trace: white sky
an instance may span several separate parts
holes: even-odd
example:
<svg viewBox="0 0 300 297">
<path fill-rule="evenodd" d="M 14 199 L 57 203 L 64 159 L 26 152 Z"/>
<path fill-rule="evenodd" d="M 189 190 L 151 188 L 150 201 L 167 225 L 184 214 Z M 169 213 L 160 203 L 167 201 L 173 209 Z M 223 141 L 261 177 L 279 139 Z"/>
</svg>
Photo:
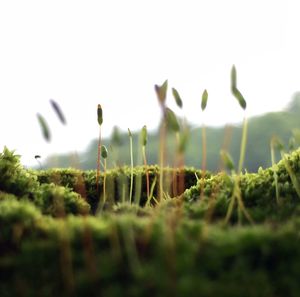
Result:
<svg viewBox="0 0 300 297">
<path fill-rule="evenodd" d="M 205 116 L 206 123 L 213 125 L 240 121 L 243 115 L 237 103 L 230 93 L 230 71 L 232 64 L 236 64 L 238 75 L 238 86 L 246 99 L 248 116 L 282 109 L 300 87 L 300 1 L 274 0 L 153 0 L 65 1 L 61 0 L 41 1 L 8 1 L 0 0 L 0 132 L 0 150 L 5 145 L 22 155 L 23 164 L 35 163 L 34 155 L 39 154 L 44 157 L 51 152 L 81 151 L 86 148 L 92 138 L 97 138 L 99 129 L 96 115 L 97 103 L 102 104 L 104 116 L 103 134 L 108 137 L 113 126 L 118 124 L 124 131 L 140 129 L 145 123 L 151 129 L 157 128 L 160 112 L 153 84 L 160 84 L 168 78 L 170 87 L 176 87 L 184 100 L 184 114 L 195 124 L 200 124 L 203 119 L 200 106 L 202 92 L 206 88 L 210 96 Z M 44 141 L 36 117 L 37 112 L 41 113 L 48 122 L 53 136 L 50 144 Z M 65 128 L 60 124 L 49 103 L 50 98 L 56 100 L 64 111 L 68 124 Z M 168 105 L 180 114 L 169 92 Z"/>
</svg>

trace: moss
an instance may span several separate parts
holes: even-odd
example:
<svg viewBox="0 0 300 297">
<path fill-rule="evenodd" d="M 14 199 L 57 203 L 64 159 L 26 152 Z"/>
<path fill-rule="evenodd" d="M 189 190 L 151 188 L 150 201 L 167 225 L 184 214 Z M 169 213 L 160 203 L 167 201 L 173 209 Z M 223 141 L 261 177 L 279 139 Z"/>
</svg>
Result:
<svg viewBox="0 0 300 297">
<path fill-rule="evenodd" d="M 50 183 L 52 184 L 42 184 L 39 188 L 35 193 L 34 197 L 34 201 L 42 211 L 44 214 L 48 214 L 54 216 L 63 216 L 67 214 L 88 214 L 90 209 L 89 204 L 78 194 L 65 187 L 54 185 L 56 184 Z"/>
<path fill-rule="evenodd" d="M 238 180 L 244 204 L 256 223 L 252 226 L 245 224 L 235 225 L 238 220 L 238 210 L 234 211 L 228 227 L 222 224 L 229 205 L 236 178 L 223 172 L 215 175 L 208 174 L 197 182 L 195 173 L 201 177 L 201 172 L 191 169 L 164 169 L 164 174 L 171 180 L 175 177 L 179 182 L 184 174 L 185 188 L 189 187 L 183 194 L 176 197 L 171 183 L 171 192 L 161 201 L 145 206 L 146 198 L 145 167 L 137 167 L 134 171 L 135 181 L 140 175 L 142 182 L 140 204 L 128 204 L 128 188 L 123 197 L 124 183 L 127 187 L 131 169 L 124 167 L 108 171 L 108 201 L 104 208 L 97 216 L 87 215 L 90 207 L 96 209 L 102 193 L 96 193 L 95 181 L 96 177 L 95 171 L 84 171 L 68 169 L 56 169 L 38 172 L 24 170 L 18 163 L 16 158 L 6 150 L 7 159 L 0 161 L 3 174 L 0 188 L 0 296 L 167 296 L 171 295 L 184 296 L 298 296 L 300 291 L 299 279 L 300 243 L 299 231 L 300 221 L 299 199 L 285 162 L 281 161 L 276 165 L 280 198 L 278 204 L 275 195 L 274 168 L 260 169 L 257 173 L 240 175 Z M 299 150 L 286 157 L 293 174 L 299 179 Z M 149 166 L 151 184 L 160 172 L 158 166 Z M 18 179 L 23 185 L 28 185 L 28 189 L 13 188 Z M 204 196 L 200 198 L 200 190 L 203 185 Z M 158 188 L 155 184 L 154 197 Z M 100 177 L 100 190 L 103 184 Z"/>
<path fill-rule="evenodd" d="M 5 147 L 0 155 L 0 191 L 1 191 L 13 194 L 17 196 L 24 196 L 31 197 L 33 193 L 38 186 L 37 177 L 29 171 L 25 170 L 20 163 L 20 156 L 14 154 L 14 152 L 9 150 Z"/>
<path fill-rule="evenodd" d="M 100 174 L 99 183 L 99 194 L 96 190 L 96 171 L 83 171 L 72 169 L 48 169 L 50 170 L 35 171 L 36 174 L 40 183 L 50 183 L 52 182 L 58 185 L 67 187 L 78 193 L 86 199 L 91 206 L 92 213 L 95 213 L 101 196 L 103 191 L 103 174 Z M 128 198 L 131 169 L 125 166 L 107 171 L 107 180 L 106 184 L 107 190 L 107 207 L 112 208 L 117 202 L 125 202 Z M 199 176 L 201 176 L 201 171 L 198 171 L 193 168 L 177 169 L 167 168 L 164 170 L 165 180 L 169 180 L 170 197 L 181 195 L 184 189 L 196 184 L 197 180 L 195 173 Z M 136 185 L 139 178 L 141 183 L 140 195 L 135 191 L 136 187 L 133 188 L 133 197 L 139 197 L 139 205 L 144 206 L 147 200 L 146 177 L 146 171 L 145 167 L 135 167 L 133 174 L 133 184 Z M 159 180 L 160 171 L 158 166 L 148 166 L 147 170 L 149 174 L 150 185 L 154 184 L 154 179 Z M 175 193 L 174 191 L 174 180 L 178 185 L 181 181 L 184 187 L 180 190 L 178 186 Z M 156 181 L 153 193 L 156 198 L 158 195 L 158 183 Z M 206 172 L 206 177 L 210 176 L 210 172 Z"/>
<path fill-rule="evenodd" d="M 161 295 L 165 296 L 174 291 L 179 296 L 218 296 L 240 296 L 247 292 L 247 296 L 297 296 L 300 289 L 298 282 L 300 271 L 298 263 L 300 258 L 298 229 L 300 224 L 299 218 L 277 227 L 267 226 L 224 228 L 217 226 L 208 226 L 200 222 L 181 220 L 175 226 L 158 215 L 154 218 L 144 217 L 137 220 L 135 215 L 127 214 L 100 218 L 69 217 L 64 220 L 47 218 L 45 222 L 39 222 L 31 225 L 32 232 L 19 243 L 19 251 L 12 256 L 7 253 L 5 262 L 0 260 L 1 270 L 6 277 L 6 282 L 1 283 L 3 288 L 10 288 L 7 292 L 15 293 L 14 283 L 16 279 L 23 283 L 32 296 L 38 296 L 41 291 L 67 297 L 72 291 L 77 296 L 96 295 L 117 296 L 122 291 L 122 296 Z M 8 272 L 13 268 L 14 274 Z M 0 216 L 2 220 L 3 211 Z"/>
<path fill-rule="evenodd" d="M 239 176 L 239 185 L 244 203 L 250 214 L 257 223 L 268 219 L 273 220 L 285 220 L 290 218 L 291 216 L 299 214 L 299 203 L 300 201 L 293 183 L 291 177 L 288 172 L 284 161 L 280 161 L 277 165 L 278 184 L 280 199 L 279 204 L 277 203 L 275 189 L 274 170 L 271 168 L 261 169 L 256 173 L 249 173 Z M 193 214 L 197 213 L 197 217 L 204 217 L 206 210 L 210 208 L 212 203 L 214 210 L 213 215 L 214 219 L 223 218 L 226 214 L 233 190 L 233 177 L 223 172 L 204 180 L 200 180 L 198 184 L 185 191 L 184 196 L 185 201 L 189 202 L 186 209 Z M 299 181 L 300 175 L 299 159 L 300 149 L 287 156 L 288 163 Z M 200 199 L 200 191 L 202 185 L 204 188 L 205 198 L 200 202 L 194 203 Z M 232 216 L 232 222 L 237 221 L 237 210 Z"/>
</svg>

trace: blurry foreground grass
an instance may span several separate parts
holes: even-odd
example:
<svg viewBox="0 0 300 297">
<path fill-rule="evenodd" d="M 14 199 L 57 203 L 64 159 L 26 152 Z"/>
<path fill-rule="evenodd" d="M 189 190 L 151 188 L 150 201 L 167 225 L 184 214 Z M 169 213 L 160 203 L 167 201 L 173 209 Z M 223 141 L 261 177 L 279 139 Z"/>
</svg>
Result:
<svg viewBox="0 0 300 297">
<path fill-rule="evenodd" d="M 162 170 L 157 166 L 134 167 L 132 184 L 136 185 L 136 180 L 141 179 L 141 187 L 133 187 L 132 202 L 129 201 L 131 168 L 121 167 L 106 172 L 106 198 L 99 212 L 99 206 L 103 201 L 103 185 L 104 173 L 100 173 L 98 193 L 96 185 L 97 172 L 71 169 L 54 169 L 38 171 L 24 169 L 14 153 L 5 148 L 0 157 L 0 296 L 232 296 L 300 296 L 300 238 L 299 234 L 300 220 L 300 199 L 293 184 L 293 179 L 300 180 L 300 149 L 293 152 L 271 168 L 261 169 L 256 173 L 238 175 L 239 188 L 243 202 L 255 224 L 250 223 L 240 212 L 235 202 L 228 224 L 225 223 L 225 217 L 232 198 L 236 177 L 223 172 L 214 175 L 191 168 L 172 169 L 167 167 Z M 159 174 L 165 174 L 163 179 L 171 190 L 159 201 Z M 184 181 L 184 193 L 172 193 L 174 179 Z M 150 201 L 147 189 L 147 175 L 152 193 Z"/>
</svg>

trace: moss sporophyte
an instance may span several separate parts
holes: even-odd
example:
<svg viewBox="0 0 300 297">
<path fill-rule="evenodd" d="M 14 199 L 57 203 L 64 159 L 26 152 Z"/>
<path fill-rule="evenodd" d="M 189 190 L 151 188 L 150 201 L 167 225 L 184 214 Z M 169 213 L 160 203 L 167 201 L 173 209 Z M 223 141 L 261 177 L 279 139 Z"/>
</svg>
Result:
<svg viewBox="0 0 300 297">
<path fill-rule="evenodd" d="M 99 182 L 100 168 L 100 164 L 101 146 L 101 128 L 103 121 L 103 112 L 102 108 L 100 104 L 98 104 L 97 109 L 97 119 L 99 126 L 99 132 L 98 145 L 97 162 L 97 167 L 96 184 L 96 188 L 98 194 L 99 192 Z"/>
</svg>

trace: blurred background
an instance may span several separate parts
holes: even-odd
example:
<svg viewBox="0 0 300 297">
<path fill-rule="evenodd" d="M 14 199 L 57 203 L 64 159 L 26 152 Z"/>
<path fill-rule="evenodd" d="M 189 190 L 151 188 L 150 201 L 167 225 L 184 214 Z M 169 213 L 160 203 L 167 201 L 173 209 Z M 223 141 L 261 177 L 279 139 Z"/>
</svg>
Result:
<svg viewBox="0 0 300 297">
<path fill-rule="evenodd" d="M 234 63 L 237 69 L 238 85 L 247 102 L 246 114 L 249 119 L 249 131 L 245 167 L 250 171 L 256 171 L 258 166 L 270 166 L 270 138 L 276 134 L 288 143 L 294 129 L 300 128 L 299 109 L 300 72 L 299 1 L 287 0 L 193 0 L 158 0 L 62 1 L 0 1 L 0 128 L 0 149 L 6 146 L 22 156 L 22 163 L 27 167 L 39 165 L 33 156 L 40 155 L 42 167 L 61 166 L 74 166 L 85 169 L 96 169 L 98 128 L 96 104 L 102 104 L 103 118 L 102 134 L 107 145 L 114 126 L 119 127 L 122 140 L 117 152 L 122 164 L 130 162 L 127 128 L 136 133 L 146 124 L 150 133 L 147 151 L 149 164 L 157 162 L 158 139 L 156 132 L 161 118 L 161 114 L 154 88 L 154 84 L 162 84 L 166 78 L 169 83 L 167 105 L 175 111 L 178 116 L 187 118 L 191 129 L 191 135 L 186 157 L 186 164 L 201 168 L 201 125 L 205 123 L 207 131 L 208 169 L 217 170 L 219 165 L 219 151 L 225 142 L 234 159 L 238 159 L 241 134 L 241 124 L 244 114 L 230 90 L 230 69 Z M 37 117 L 37 113 L 44 117 L 51 133 L 51 141 L 45 141 Z M 62 125 L 50 104 L 50 98 L 58 103 L 66 118 L 66 125 Z M 177 107 L 170 91 L 170 87 L 176 87 L 183 99 L 183 110 Z M 206 112 L 201 113 L 201 96 L 204 89 L 209 92 Z"/>
</svg>

